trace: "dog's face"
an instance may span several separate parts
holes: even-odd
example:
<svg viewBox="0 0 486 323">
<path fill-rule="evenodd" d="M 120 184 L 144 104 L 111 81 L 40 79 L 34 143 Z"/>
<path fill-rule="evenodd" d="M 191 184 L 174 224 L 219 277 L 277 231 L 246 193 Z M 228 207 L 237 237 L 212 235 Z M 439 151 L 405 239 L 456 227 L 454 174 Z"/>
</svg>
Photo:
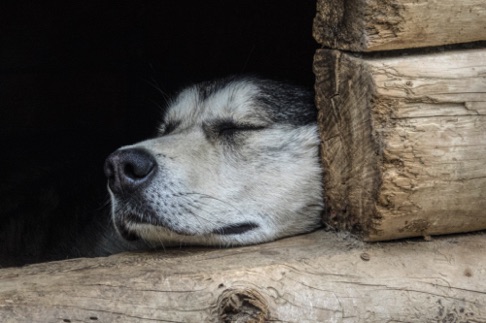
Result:
<svg viewBox="0 0 486 323">
<path fill-rule="evenodd" d="M 312 96 L 300 89 L 275 82 L 244 78 L 196 85 L 181 92 L 164 114 L 158 137 L 119 149 L 108 158 L 105 167 L 112 204 L 113 221 L 119 233 L 127 239 L 139 238 L 152 244 L 168 245 L 181 243 L 224 246 L 257 243 L 308 231 L 319 226 L 322 203 L 321 172 L 318 157 L 319 142 Z"/>
</svg>

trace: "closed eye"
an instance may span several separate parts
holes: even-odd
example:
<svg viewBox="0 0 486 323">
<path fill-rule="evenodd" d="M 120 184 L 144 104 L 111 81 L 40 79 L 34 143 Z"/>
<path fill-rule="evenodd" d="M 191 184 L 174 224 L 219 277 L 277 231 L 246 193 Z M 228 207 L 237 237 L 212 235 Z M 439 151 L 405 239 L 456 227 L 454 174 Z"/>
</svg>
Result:
<svg viewBox="0 0 486 323">
<path fill-rule="evenodd" d="M 257 125 L 248 123 L 238 123 L 232 120 L 225 120 L 217 123 L 213 126 L 214 132 L 220 137 L 232 137 L 239 132 L 243 132 L 256 131 L 265 129 L 265 126 L 261 125 Z"/>
</svg>

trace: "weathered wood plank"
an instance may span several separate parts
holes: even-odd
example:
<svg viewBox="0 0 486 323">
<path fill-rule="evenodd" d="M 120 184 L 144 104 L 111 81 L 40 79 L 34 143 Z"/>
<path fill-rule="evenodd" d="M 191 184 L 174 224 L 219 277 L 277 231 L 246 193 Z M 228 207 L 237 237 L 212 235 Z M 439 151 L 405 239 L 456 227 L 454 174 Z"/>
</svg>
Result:
<svg viewBox="0 0 486 323">
<path fill-rule="evenodd" d="M 315 58 L 316 86 L 322 142 L 322 154 L 325 173 L 325 192 L 329 210 L 325 219 L 330 225 L 358 232 L 367 240 L 384 240 L 423 235 L 433 235 L 486 229 L 486 109 L 486 48 L 475 50 L 446 52 L 428 55 L 403 56 L 391 58 L 363 59 L 335 51 L 319 50 Z"/>
<path fill-rule="evenodd" d="M 151 321 L 172 322 L 260 322 L 271 320 L 289 322 L 439 322 L 486 322 L 486 258 L 477 255 L 486 248 L 485 235 L 442 238 L 429 242 L 399 242 L 383 244 L 365 244 L 321 231 L 315 233 L 263 245 L 232 249 L 129 254 L 93 259 L 79 259 L 0 270 L 0 322 L 147 322 Z"/>
<path fill-rule="evenodd" d="M 396 0 L 319 0 L 317 6 L 317 14 L 314 20 L 314 37 L 322 45 L 336 49 L 356 51 L 375 51 L 434 46 L 486 40 L 486 2 L 482 0 L 466 0 L 462 1 L 448 0 L 420 0 L 414 1 Z"/>
</svg>

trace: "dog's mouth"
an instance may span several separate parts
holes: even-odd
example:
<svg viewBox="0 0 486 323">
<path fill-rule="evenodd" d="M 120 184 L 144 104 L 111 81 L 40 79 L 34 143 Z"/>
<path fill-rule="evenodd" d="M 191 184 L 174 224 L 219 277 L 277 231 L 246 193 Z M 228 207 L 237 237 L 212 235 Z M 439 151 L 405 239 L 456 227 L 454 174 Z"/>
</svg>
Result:
<svg viewBox="0 0 486 323">
<path fill-rule="evenodd" d="M 253 222 L 244 222 L 227 225 L 215 229 L 209 232 L 196 234 L 195 233 L 179 229 L 171 228 L 170 225 L 165 225 L 161 223 L 154 223 L 154 221 L 144 221 L 138 216 L 130 213 L 130 216 L 126 216 L 122 220 L 119 216 L 115 221 L 115 225 L 120 235 L 127 241 L 135 241 L 143 239 L 143 235 L 137 229 L 137 225 L 151 225 L 155 227 L 163 228 L 179 235 L 190 236 L 212 234 L 221 236 L 236 235 L 240 235 L 258 228 L 259 226 Z"/>
<path fill-rule="evenodd" d="M 233 235 L 242 234 L 255 229 L 258 228 L 258 225 L 252 222 L 242 222 L 244 223 L 234 224 L 229 225 L 213 230 L 212 232 L 213 234 L 222 235 Z"/>
</svg>

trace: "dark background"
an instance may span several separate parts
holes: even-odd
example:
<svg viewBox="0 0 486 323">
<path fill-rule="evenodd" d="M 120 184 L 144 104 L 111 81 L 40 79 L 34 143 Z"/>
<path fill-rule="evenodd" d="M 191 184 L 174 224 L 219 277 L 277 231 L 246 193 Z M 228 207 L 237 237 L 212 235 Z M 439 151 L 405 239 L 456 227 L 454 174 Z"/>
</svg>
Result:
<svg viewBox="0 0 486 323">
<path fill-rule="evenodd" d="M 166 99 L 183 86 L 200 81 L 233 74 L 247 73 L 289 81 L 313 88 L 312 59 L 316 46 L 312 38 L 312 20 L 315 14 L 315 2 L 311 0 L 181 1 L 103 1 L 99 0 L 77 1 L 3 1 L 0 6 L 0 179 L 0 267 L 63 257 L 54 250 L 75 238 L 93 217 L 101 217 L 107 212 L 107 196 L 102 166 L 107 155 L 119 146 L 139 141 L 154 134 L 160 111 Z"/>
</svg>

